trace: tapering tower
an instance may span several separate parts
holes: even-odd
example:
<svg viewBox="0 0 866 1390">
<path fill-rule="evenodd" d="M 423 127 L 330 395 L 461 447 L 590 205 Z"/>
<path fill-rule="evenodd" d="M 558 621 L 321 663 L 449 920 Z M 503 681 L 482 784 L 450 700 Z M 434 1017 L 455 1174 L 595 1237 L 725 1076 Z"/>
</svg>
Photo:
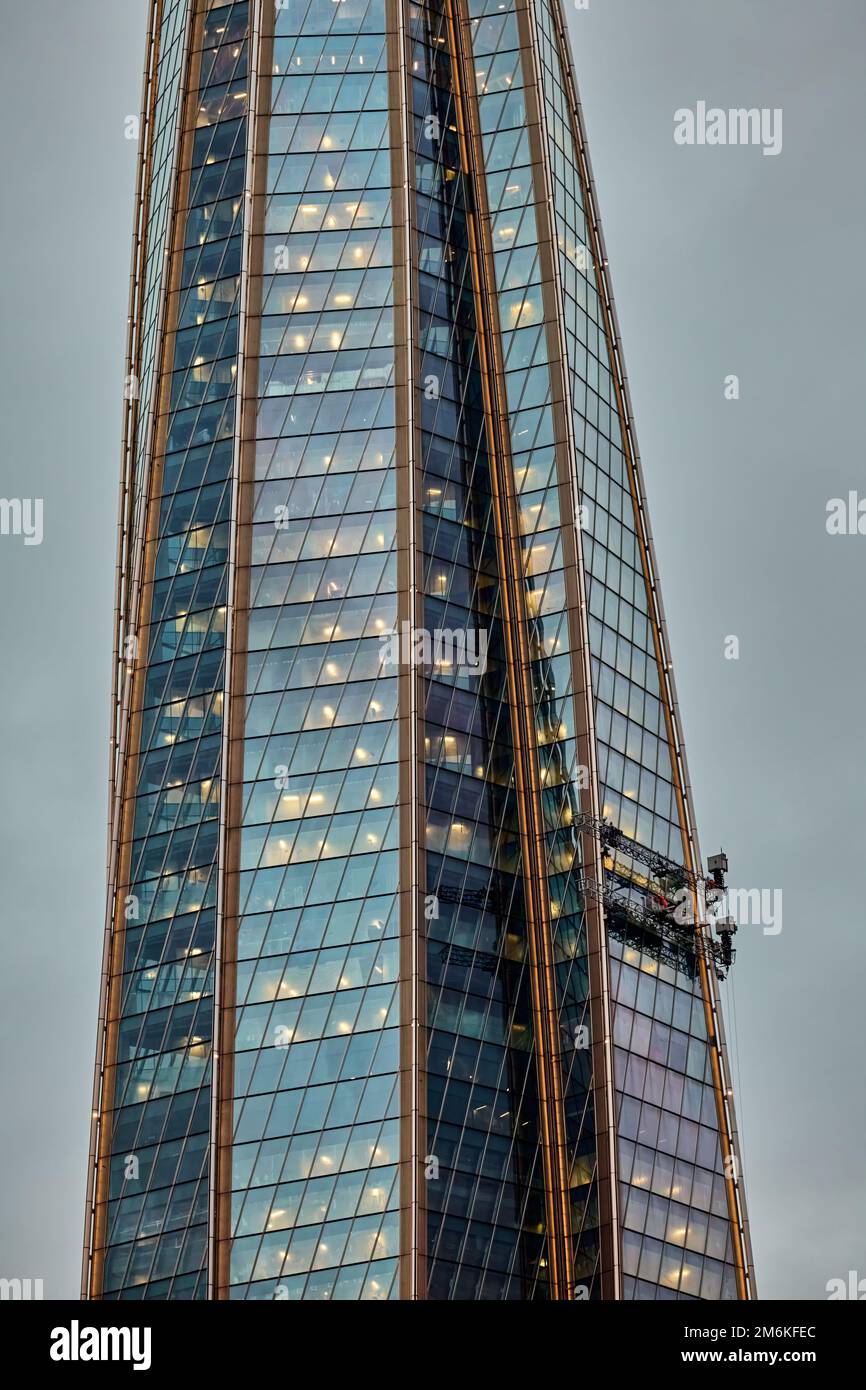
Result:
<svg viewBox="0 0 866 1390">
<path fill-rule="evenodd" d="M 706 897 L 641 471 L 583 124 L 559 0 L 153 0 L 147 51 L 131 293 L 118 567 L 108 900 L 84 1263 L 84 1293 L 91 1298 L 594 1300 L 755 1296 L 717 982 L 732 954 L 707 923 Z"/>
</svg>

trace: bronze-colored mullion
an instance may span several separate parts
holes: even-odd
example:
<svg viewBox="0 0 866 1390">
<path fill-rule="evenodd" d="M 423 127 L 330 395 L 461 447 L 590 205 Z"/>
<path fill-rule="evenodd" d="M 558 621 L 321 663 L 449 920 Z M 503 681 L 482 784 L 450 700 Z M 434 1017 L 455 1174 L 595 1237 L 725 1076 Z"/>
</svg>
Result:
<svg viewBox="0 0 866 1390">
<path fill-rule="evenodd" d="M 396 427 L 398 646 L 401 656 L 398 675 L 399 785 L 400 1083 L 400 1298 L 406 1301 L 426 1299 L 427 1206 L 423 1159 L 426 1151 L 425 940 L 423 929 L 424 840 L 421 827 L 425 801 L 423 724 L 424 672 L 413 660 L 403 664 L 403 633 L 416 631 L 423 623 L 421 589 L 418 574 L 422 544 L 420 423 L 414 403 L 418 378 L 417 255 L 413 214 L 415 182 L 411 87 L 406 51 L 408 21 L 405 0 L 388 0 L 386 11 L 388 53 L 394 301 Z"/>
<path fill-rule="evenodd" d="M 557 1059 L 558 1010 L 554 971 L 550 909 L 546 881 L 546 859 L 528 633 L 529 622 L 522 573 L 517 503 L 511 462 L 507 404 L 481 137 L 479 128 L 469 19 L 458 0 L 445 0 L 454 59 L 455 107 L 462 158 L 473 201 L 466 211 L 477 319 L 482 387 L 487 424 L 493 508 L 500 573 L 501 616 L 505 644 L 525 906 L 527 910 L 531 988 L 540 1115 L 551 1296 L 559 1301 L 573 1298 L 573 1273 L 562 1079 Z"/>
<path fill-rule="evenodd" d="M 252 534 L 254 509 L 260 343 L 263 294 L 270 95 L 263 93 L 264 77 L 273 71 L 274 7 L 251 0 L 248 36 L 247 164 L 244 182 L 242 275 L 239 334 L 241 368 L 237 376 L 237 420 L 231 536 L 232 572 L 228 599 L 224 721 L 224 754 L 221 772 L 224 810 L 219 913 L 217 927 L 220 954 L 215 981 L 214 1075 L 213 1082 L 209 1283 L 211 1299 L 230 1299 L 232 1231 L 232 1167 L 234 1132 L 234 1072 L 238 934 L 240 926 L 240 872 L 244 790 L 244 754 Z"/>
<path fill-rule="evenodd" d="M 160 290 L 165 306 L 155 348 L 153 383 L 155 409 L 148 458 L 147 500 L 140 572 L 125 576 L 135 615 L 133 633 L 138 639 L 148 626 L 158 523 L 171 383 L 171 346 L 175 333 L 183 255 L 183 215 L 190 184 L 190 170 L 181 153 L 189 154 L 194 140 L 197 82 L 204 11 L 196 0 L 187 20 L 186 43 L 179 89 L 178 157 L 174 169 L 174 196 L 165 235 L 170 246 L 168 278 L 163 279 Z M 127 684 L 126 742 L 122 749 L 118 781 L 119 819 L 115 827 L 117 842 L 112 925 L 106 993 L 105 1040 L 102 1064 L 102 1078 L 89 1297 L 100 1298 L 104 1265 L 111 1150 L 110 1097 L 113 1101 L 117 1062 L 117 1045 L 121 1013 L 125 925 L 124 906 L 131 865 L 132 836 L 136 791 L 135 770 L 137 766 L 142 719 L 142 693 L 147 674 L 146 654 L 139 645 L 134 669 Z"/>
</svg>

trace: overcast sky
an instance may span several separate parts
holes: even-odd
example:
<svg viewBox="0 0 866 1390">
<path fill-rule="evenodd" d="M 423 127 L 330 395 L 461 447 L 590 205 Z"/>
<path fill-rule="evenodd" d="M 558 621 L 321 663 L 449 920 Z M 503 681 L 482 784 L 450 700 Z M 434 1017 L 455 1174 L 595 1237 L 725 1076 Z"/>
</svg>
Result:
<svg viewBox="0 0 866 1390">
<path fill-rule="evenodd" d="M 856 876 L 864 861 L 864 537 L 826 534 L 827 499 L 866 491 L 862 427 L 866 277 L 863 266 L 866 9 L 860 0 L 591 0 L 584 11 L 566 0 L 627 361 L 679 689 L 703 853 L 725 846 L 733 885 L 782 891 L 783 927 L 777 936 L 744 927 L 731 983 L 722 987 L 735 1072 L 759 1290 L 764 1298 L 823 1299 L 828 1279 L 866 1270 L 863 1083 L 864 895 Z M 44 543 L 0 536 L 0 882 L 2 886 L 0 1275 L 44 1278 L 46 1297 L 77 1296 L 104 897 L 108 710 L 119 443 L 136 145 L 124 139 L 124 118 L 139 110 L 146 0 L 50 0 L 24 5 L 2 0 L 3 305 L 0 332 L 0 496 L 44 498 Z M 755 147 L 680 146 L 674 142 L 674 111 L 706 106 L 782 109 L 782 152 L 770 158 Z M 725 400 L 725 377 L 739 376 L 740 399 Z M 739 638 L 739 660 L 725 659 L 725 639 Z"/>
</svg>

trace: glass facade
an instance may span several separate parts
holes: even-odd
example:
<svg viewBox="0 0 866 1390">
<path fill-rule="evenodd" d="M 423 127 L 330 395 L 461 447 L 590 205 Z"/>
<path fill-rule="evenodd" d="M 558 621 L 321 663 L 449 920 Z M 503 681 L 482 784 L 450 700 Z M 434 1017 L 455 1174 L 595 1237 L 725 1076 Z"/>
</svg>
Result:
<svg viewBox="0 0 866 1390">
<path fill-rule="evenodd" d="M 472 198 L 452 11 L 444 0 L 412 7 L 410 20 L 418 274 L 419 396 L 424 630 L 485 631 L 488 643 L 486 671 L 477 675 L 441 661 L 425 674 L 424 705 L 426 891 L 438 908 L 427 926 L 427 1153 L 435 1162 L 435 1178 L 426 1181 L 429 1298 L 529 1298 L 546 1285 L 546 1246 L 538 1084 L 532 1041 L 533 1023 L 501 591 L 489 418 L 484 408 L 481 307 L 473 280 Z"/>
<path fill-rule="evenodd" d="M 397 678 L 381 668 L 381 636 L 397 622 L 393 261 L 386 21 L 383 0 L 309 0 L 277 11 L 270 85 L 247 670 L 236 1011 L 230 1291 L 233 1298 L 386 1299 L 395 1282 L 399 1249 L 399 1109 Z"/>
<path fill-rule="evenodd" d="M 128 421 L 123 495 L 111 883 L 84 1290 L 96 1298 L 545 1300 L 750 1297 L 752 1276 L 707 928 L 671 946 L 644 910 L 665 900 L 664 860 L 678 873 L 699 874 L 643 495 L 565 30 L 557 0 L 253 0 L 232 4 L 154 0 L 129 367 L 137 386 Z M 599 845 L 600 819 L 622 832 Z"/>
<path fill-rule="evenodd" d="M 178 232 L 165 315 L 167 334 L 153 432 L 154 457 L 147 479 L 139 627 L 133 632 L 143 679 L 134 687 L 130 715 L 135 757 L 127 763 L 128 799 L 119 849 L 126 862 L 126 883 L 117 909 L 124 923 L 118 964 L 116 1046 L 110 1075 L 112 1106 L 104 1122 L 108 1172 L 101 1284 L 104 1297 L 196 1298 L 205 1296 L 217 889 L 229 521 L 234 444 L 242 202 L 245 155 L 248 5 L 212 6 L 178 21 L 177 6 L 169 7 L 162 24 L 188 24 L 187 60 L 194 84 L 178 140 L 183 146 L 174 216 Z M 143 388 L 154 371 L 147 339 Z M 176 78 L 177 37 L 167 57 Z"/>
<path fill-rule="evenodd" d="M 579 489 L 585 512 L 583 549 L 589 608 L 589 631 L 602 815 L 638 843 L 684 864 L 684 833 L 677 804 L 675 767 L 652 623 L 652 607 L 641 556 L 638 516 L 602 309 L 603 294 L 593 258 L 554 14 L 544 0 L 537 0 L 534 11 L 545 101 L 549 168 L 552 174 L 568 362 L 572 364 L 571 389 Z M 610 920 L 612 967 L 625 1296 L 642 1298 L 700 1296 L 713 1299 L 738 1297 L 702 991 L 694 953 L 682 952 L 673 966 L 624 939 Z M 646 880 L 641 864 L 619 851 L 608 866 L 618 885 L 640 897 Z"/>
</svg>

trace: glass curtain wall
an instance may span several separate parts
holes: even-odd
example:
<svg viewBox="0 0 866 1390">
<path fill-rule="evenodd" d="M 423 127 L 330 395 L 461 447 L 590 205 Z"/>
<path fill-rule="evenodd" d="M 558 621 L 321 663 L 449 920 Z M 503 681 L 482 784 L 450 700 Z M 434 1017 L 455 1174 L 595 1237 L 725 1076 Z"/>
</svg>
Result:
<svg viewBox="0 0 866 1390">
<path fill-rule="evenodd" d="M 624 442 L 577 149 L 577 130 L 566 87 L 567 53 L 557 0 L 532 0 L 544 98 L 549 169 L 552 174 L 564 306 L 580 496 L 586 508 L 583 547 L 586 576 L 602 814 L 629 837 L 682 865 L 684 846 L 666 712 L 639 536 L 634 470 Z M 650 941 L 642 948 L 615 920 L 610 923 L 613 976 L 625 1297 L 639 1298 L 738 1298 L 703 995 L 694 953 L 681 952 L 676 965 L 660 960 Z M 641 864 L 620 851 L 606 863 L 616 885 L 644 904 L 652 887 Z"/>
<path fill-rule="evenodd" d="M 473 197 L 466 168 L 465 111 L 458 107 L 454 12 L 445 0 L 410 7 L 410 70 L 415 158 L 413 215 L 417 264 L 420 448 L 422 474 L 424 629 L 484 634 L 487 645 L 486 669 L 476 674 L 445 658 L 425 671 L 424 743 L 426 763 L 426 890 L 436 912 L 426 924 L 427 1048 L 427 1296 L 433 1299 L 528 1299 L 547 1294 L 544 1185 L 539 1140 L 539 1107 L 511 723 L 501 622 L 501 598 L 478 313 L 479 276 L 466 218 Z"/>
<path fill-rule="evenodd" d="M 663 666 L 641 480 L 629 429 L 583 134 L 560 0 L 154 0 L 133 316 L 122 520 L 111 925 L 100 1064 L 90 1291 L 105 1298 L 361 1299 L 516 1300 L 611 1297 L 612 1244 L 621 1247 L 625 1298 L 737 1298 L 739 1289 L 705 981 L 693 950 L 666 951 L 623 910 L 598 906 L 604 884 L 640 909 L 658 905 L 664 890 L 627 842 L 693 868 L 668 677 Z M 602 863 L 585 824 L 594 809 L 628 838 Z M 399 627 L 408 610 L 426 635 L 423 659 Z M 616 1149 L 620 1233 L 607 1185 Z"/>
<path fill-rule="evenodd" d="M 397 676 L 382 666 L 382 641 L 397 619 L 394 333 L 388 59 L 384 0 L 290 0 L 276 9 L 270 105 L 249 633 L 237 976 L 231 1292 L 232 1298 L 383 1299 L 394 1291 L 399 1243 L 399 1127 Z"/>
<path fill-rule="evenodd" d="M 164 364 L 147 522 L 141 631 L 137 638 L 141 674 L 132 709 L 136 756 L 127 775 L 134 780 L 134 797 L 127 808 L 128 839 L 121 843 L 126 885 L 119 908 L 123 922 L 116 1061 L 111 1073 L 110 1155 L 102 1297 L 194 1298 L 206 1296 L 207 1152 L 210 1124 L 210 1058 L 213 1033 L 213 977 L 229 504 L 232 473 L 241 227 L 245 140 L 247 3 L 198 8 L 191 28 L 191 72 L 198 74 L 194 124 L 185 142 L 189 162 L 179 181 L 182 202 L 175 215 L 183 241 L 174 248 Z"/>
</svg>

